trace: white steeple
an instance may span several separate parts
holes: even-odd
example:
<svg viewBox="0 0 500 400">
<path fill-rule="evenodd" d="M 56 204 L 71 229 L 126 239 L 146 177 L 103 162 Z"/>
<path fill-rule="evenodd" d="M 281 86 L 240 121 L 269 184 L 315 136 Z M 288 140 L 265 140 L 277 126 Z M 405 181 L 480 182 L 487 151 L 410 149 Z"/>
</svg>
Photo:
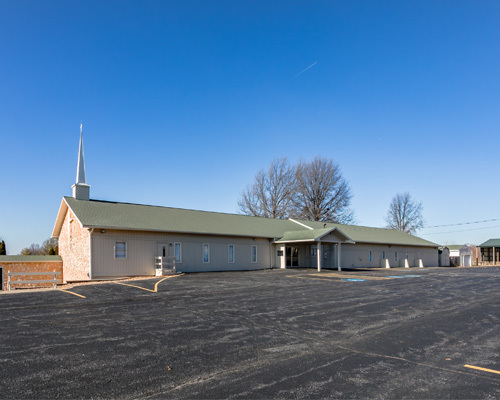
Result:
<svg viewBox="0 0 500 400">
<path fill-rule="evenodd" d="M 84 154 L 83 145 L 82 126 L 82 122 L 80 125 L 80 134 L 79 151 L 77 169 L 76 179 L 76 183 L 72 186 L 73 192 L 73 196 L 75 199 L 88 201 L 89 199 L 90 186 L 86 184 L 85 171 Z"/>
<path fill-rule="evenodd" d="M 79 152 L 77 170 L 76 183 L 79 184 L 86 184 L 85 174 L 84 153 L 83 147 L 82 126 L 82 122 L 80 125 L 80 133 Z"/>
</svg>

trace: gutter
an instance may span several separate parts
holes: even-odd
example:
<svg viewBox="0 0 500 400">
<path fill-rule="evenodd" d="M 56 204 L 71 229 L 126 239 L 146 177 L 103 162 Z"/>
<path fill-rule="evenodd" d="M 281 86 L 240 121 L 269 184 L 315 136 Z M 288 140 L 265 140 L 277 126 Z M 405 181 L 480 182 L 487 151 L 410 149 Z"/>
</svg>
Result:
<svg viewBox="0 0 500 400">
<path fill-rule="evenodd" d="M 92 229 L 89 229 L 89 247 L 88 245 L 89 251 L 89 277 L 91 281 L 92 279 L 92 234 L 94 230 L 94 228 L 90 228 Z"/>
</svg>

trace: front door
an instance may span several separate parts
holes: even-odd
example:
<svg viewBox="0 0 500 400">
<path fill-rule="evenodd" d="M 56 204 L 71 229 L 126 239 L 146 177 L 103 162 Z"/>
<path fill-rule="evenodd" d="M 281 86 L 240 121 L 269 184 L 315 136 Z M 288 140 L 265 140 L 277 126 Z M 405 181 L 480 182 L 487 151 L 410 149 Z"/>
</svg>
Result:
<svg viewBox="0 0 500 400">
<path fill-rule="evenodd" d="M 297 247 L 286 247 L 285 250 L 285 266 L 288 267 L 298 267 L 299 265 L 299 251 Z"/>
<path fill-rule="evenodd" d="M 164 266 L 166 262 L 169 255 L 169 245 L 166 243 L 158 243 L 157 257 L 162 257 L 163 262 Z"/>
<path fill-rule="evenodd" d="M 310 248 L 310 267 L 316 269 L 317 267 L 317 245 L 311 245 Z"/>
</svg>

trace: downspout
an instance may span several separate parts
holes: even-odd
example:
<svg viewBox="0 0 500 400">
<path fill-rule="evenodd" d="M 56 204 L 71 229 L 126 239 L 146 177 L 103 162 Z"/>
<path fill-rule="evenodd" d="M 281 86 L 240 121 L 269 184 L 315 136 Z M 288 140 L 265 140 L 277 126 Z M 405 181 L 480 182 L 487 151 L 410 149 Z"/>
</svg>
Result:
<svg viewBox="0 0 500 400">
<path fill-rule="evenodd" d="M 337 266 L 338 271 L 342 271 L 341 266 L 341 243 L 339 240 L 338 245 L 337 254 L 338 262 L 337 260 L 338 264 Z"/>
<path fill-rule="evenodd" d="M 273 269 L 273 259 L 272 257 L 273 253 L 272 244 L 273 246 L 272 241 L 270 238 L 269 242 L 269 246 L 270 262 L 270 269 Z"/>
<path fill-rule="evenodd" d="M 321 273 L 322 267 L 321 263 L 322 259 L 322 248 L 321 241 L 318 241 L 317 244 L 317 255 L 316 253 L 317 259 L 317 271 Z"/>
<path fill-rule="evenodd" d="M 89 244 L 88 249 L 89 247 L 89 277 L 91 281 L 92 279 L 92 239 L 92 234 L 94 230 L 94 228 L 90 228 L 92 229 L 89 229 Z"/>
</svg>

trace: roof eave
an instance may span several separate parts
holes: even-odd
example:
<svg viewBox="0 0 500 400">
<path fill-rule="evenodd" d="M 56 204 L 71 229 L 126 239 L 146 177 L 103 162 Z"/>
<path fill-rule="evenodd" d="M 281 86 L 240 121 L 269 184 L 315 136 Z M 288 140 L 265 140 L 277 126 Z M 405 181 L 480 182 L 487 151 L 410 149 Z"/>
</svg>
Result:
<svg viewBox="0 0 500 400">
<path fill-rule="evenodd" d="M 297 243 L 310 242 L 314 242 L 317 240 L 313 239 L 297 239 L 293 240 L 278 240 L 274 242 L 280 244 L 293 243 Z"/>
<path fill-rule="evenodd" d="M 59 237 L 63 222 L 68 210 L 72 211 L 75 218 L 83 229 L 84 226 L 81 221 L 77 215 L 67 202 L 65 198 L 66 197 L 63 197 L 56 221 L 51 237 L 56 239 Z"/>
<path fill-rule="evenodd" d="M 66 213 L 69 207 L 64 197 L 63 197 L 58 213 L 52 233 L 51 239 L 52 238 L 58 238 L 63 224 Z"/>
<path fill-rule="evenodd" d="M 223 233 L 204 232 L 196 231 L 169 230 L 161 229 L 151 229 L 137 228 L 121 227 L 101 225 L 82 225 L 82 228 L 89 229 L 104 229 L 122 231 L 148 232 L 167 233 L 193 234 L 200 235 L 226 236 L 231 236 L 251 238 L 255 238 L 272 240 L 276 237 L 272 236 L 268 236 L 252 235 L 248 234 L 244 235 L 243 234 Z"/>
<path fill-rule="evenodd" d="M 424 244 L 407 244 L 403 243 L 385 242 L 364 241 L 359 240 L 355 243 L 361 244 L 360 243 L 364 244 L 385 245 L 402 246 L 423 247 L 433 247 L 437 248 L 442 247 L 439 245 L 434 243 Z"/>
<path fill-rule="evenodd" d="M 327 232 L 317 237 L 316 240 L 319 241 L 325 236 L 330 234 L 336 231 L 337 232 L 342 236 L 344 237 L 344 241 L 347 243 L 350 243 L 355 244 L 355 243 L 352 239 L 339 229 L 336 227 L 333 228 Z"/>
</svg>

